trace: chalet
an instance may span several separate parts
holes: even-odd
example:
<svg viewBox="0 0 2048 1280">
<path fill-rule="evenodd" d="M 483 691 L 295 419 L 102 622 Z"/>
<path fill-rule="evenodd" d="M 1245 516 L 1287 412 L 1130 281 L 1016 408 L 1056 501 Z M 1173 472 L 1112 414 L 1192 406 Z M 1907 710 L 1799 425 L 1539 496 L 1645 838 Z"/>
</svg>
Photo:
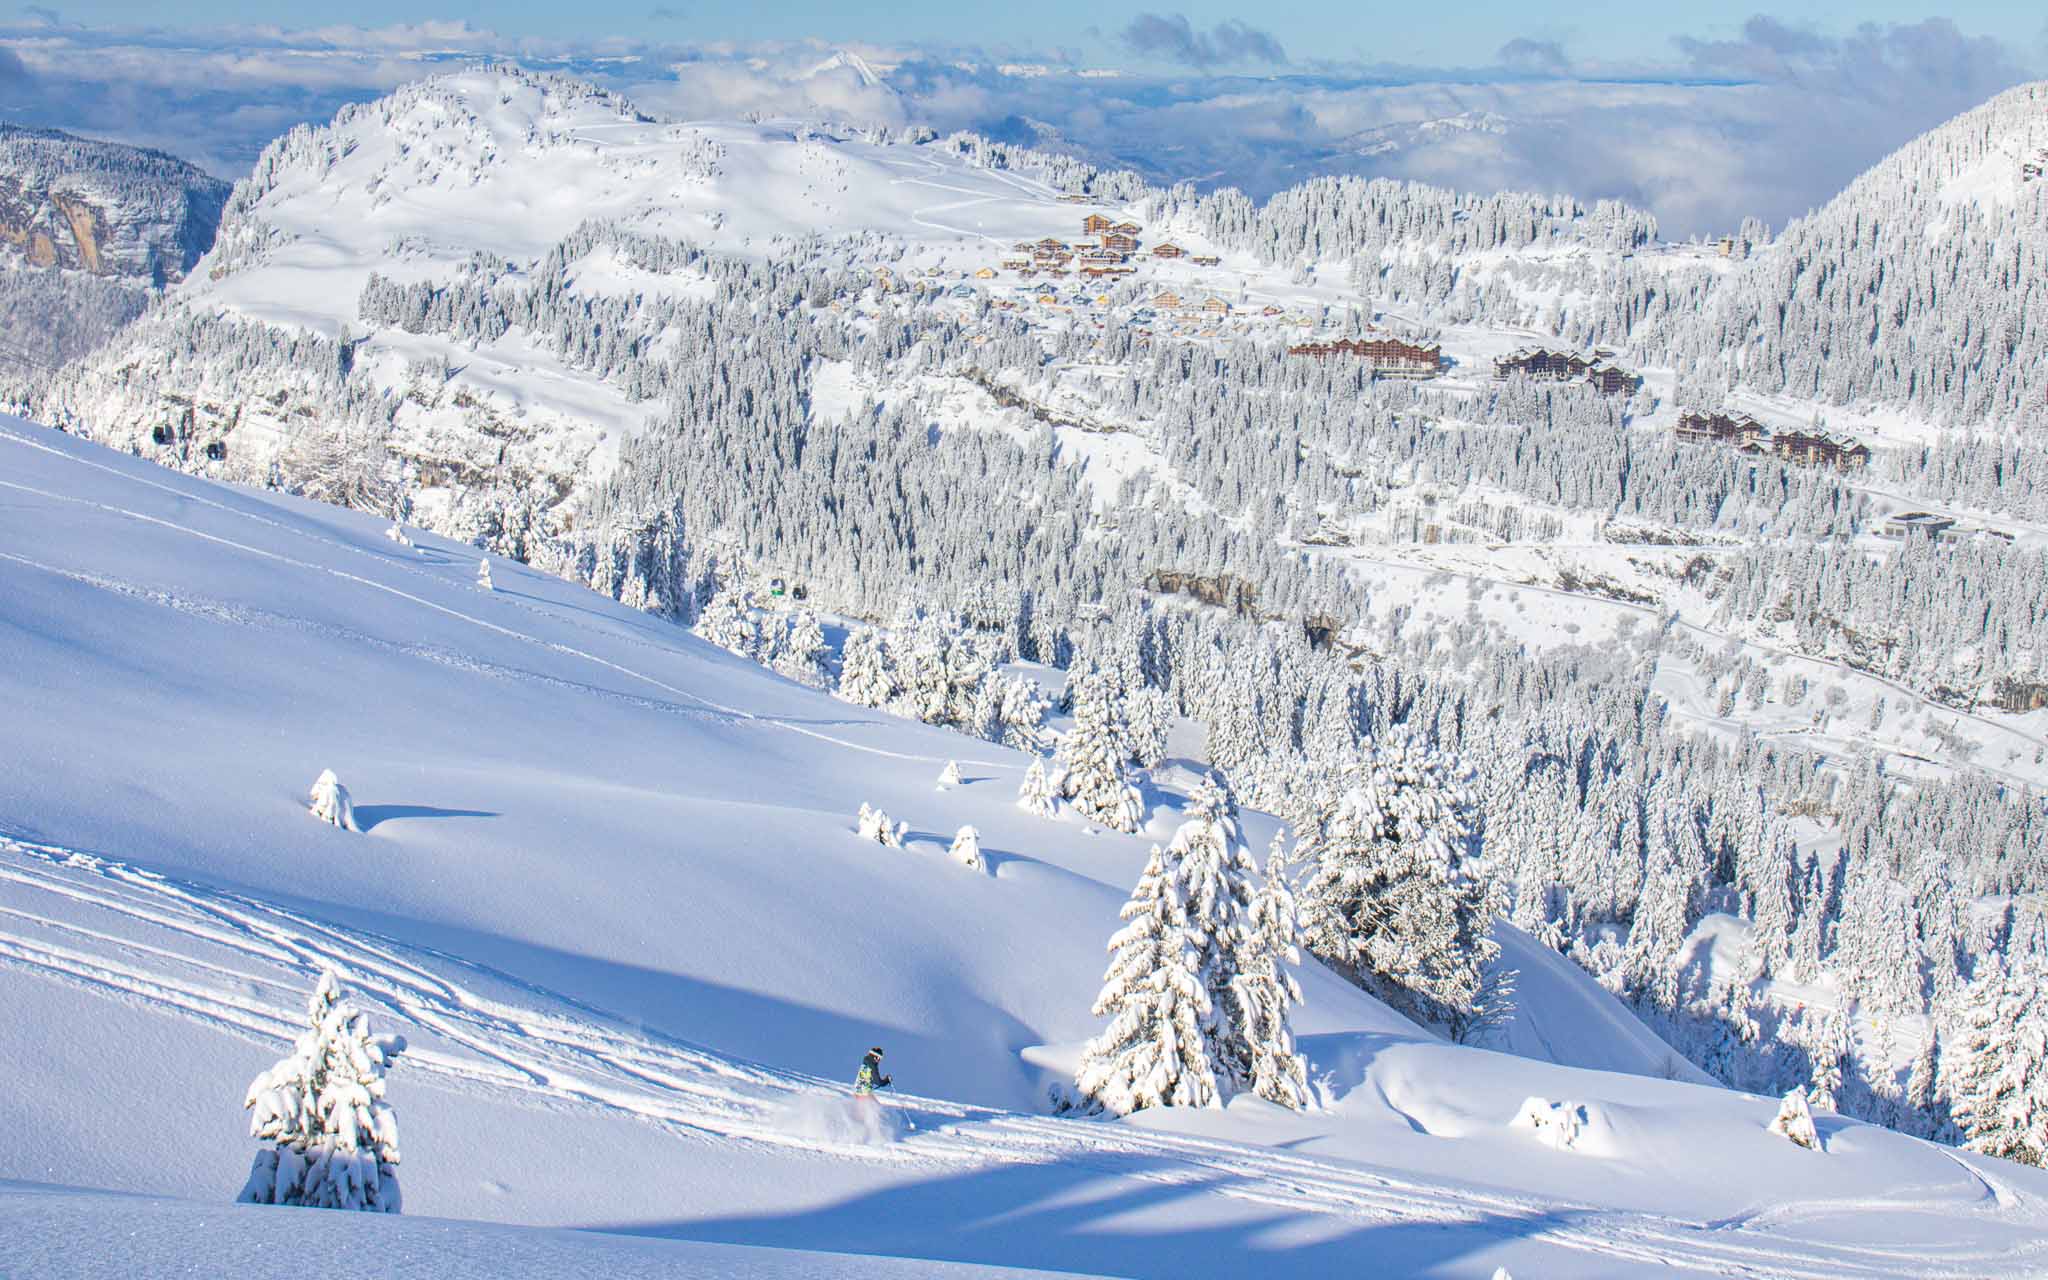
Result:
<svg viewBox="0 0 2048 1280">
<path fill-rule="evenodd" d="M 1637 375 L 1609 361 L 1601 360 L 1593 364 L 1587 372 L 1587 381 L 1604 395 L 1621 395 L 1632 394 L 1640 384 L 1641 380 Z"/>
<path fill-rule="evenodd" d="M 1796 429 L 1775 433 L 1770 438 L 1770 450 L 1773 455 L 1790 462 L 1833 466 L 1845 470 L 1859 469 L 1869 461 L 1868 447 L 1848 438 L 1816 430 Z"/>
<path fill-rule="evenodd" d="M 1052 237 L 1047 237 L 1040 240 L 1033 245 L 1034 252 L 1043 255 L 1065 253 L 1070 251 L 1070 246 L 1064 242 Z"/>
<path fill-rule="evenodd" d="M 1170 242 L 1163 242 L 1154 246 L 1151 252 L 1155 258 L 1166 259 L 1176 259 L 1184 256 L 1185 252 L 1182 248 Z"/>
<path fill-rule="evenodd" d="M 1117 232 L 1113 232 L 1103 236 L 1100 243 L 1103 250 L 1123 254 L 1136 253 L 1139 247 L 1137 239 L 1129 235 Z"/>
<path fill-rule="evenodd" d="M 1083 220 L 1082 226 L 1084 235 L 1100 235 L 1112 229 L 1114 225 L 1111 219 L 1100 214 L 1092 214 Z"/>
<path fill-rule="evenodd" d="M 1215 256 L 1197 255 L 1189 259 L 1194 265 L 1202 267 L 1213 267 L 1220 264 L 1220 258 Z"/>
<path fill-rule="evenodd" d="M 1708 412 L 1688 410 L 1680 415 L 1675 431 L 1676 438 L 1682 442 L 1717 444 L 1735 447 L 1754 445 L 1768 439 L 1769 431 L 1753 417 L 1745 413 Z"/>
<path fill-rule="evenodd" d="M 1012 245 L 1012 249 L 1017 252 L 1029 254 L 1033 251 L 1035 246 L 1030 242 L 1019 241 Z"/>
<path fill-rule="evenodd" d="M 1284 313 L 1281 308 L 1269 304 L 1261 309 L 1260 314 L 1265 317 L 1275 317 L 1280 316 Z"/>
<path fill-rule="evenodd" d="M 1175 293 L 1168 291 L 1163 291 L 1154 296 L 1151 301 L 1152 306 L 1161 309 L 1168 310 L 1179 309 L 1182 305 L 1182 299 Z"/>
<path fill-rule="evenodd" d="M 1039 294 L 1036 298 L 1037 302 L 1044 305 L 1058 305 L 1059 299 L 1053 294 L 1048 292 Z"/>
<path fill-rule="evenodd" d="M 974 273 L 974 278 L 984 280 L 995 278 L 996 272 L 992 269 L 984 266 L 978 269 Z"/>
<path fill-rule="evenodd" d="M 1112 230 L 1120 234 L 1135 237 L 1141 233 L 1142 228 L 1139 224 L 1126 220 L 1115 225 Z"/>
<path fill-rule="evenodd" d="M 1231 311 L 1231 305 L 1226 300 L 1212 296 L 1205 299 L 1201 308 L 1205 313 L 1216 315 L 1228 315 Z"/>
<path fill-rule="evenodd" d="M 1288 354 L 1324 359 L 1335 357 L 1350 357 L 1368 361 L 1377 374 L 1394 377 L 1433 377 L 1440 371 L 1442 364 L 1441 347 L 1434 344 L 1425 346 L 1390 337 L 1360 339 L 1342 338 L 1330 343 L 1309 343 L 1290 347 Z"/>
<path fill-rule="evenodd" d="M 1495 359 L 1495 378 L 1505 379 L 1517 373 L 1536 379 L 1563 380 L 1584 376 L 1592 369 L 1594 362 L 1575 353 L 1524 347 Z"/>
<path fill-rule="evenodd" d="M 954 286 L 950 291 L 950 296 L 957 299 L 972 299 L 978 296 L 978 291 L 963 283 Z"/>
<path fill-rule="evenodd" d="M 1003 270 L 1019 271 L 1030 267 L 1030 258 L 1012 258 L 1002 260 L 1000 265 Z"/>
</svg>

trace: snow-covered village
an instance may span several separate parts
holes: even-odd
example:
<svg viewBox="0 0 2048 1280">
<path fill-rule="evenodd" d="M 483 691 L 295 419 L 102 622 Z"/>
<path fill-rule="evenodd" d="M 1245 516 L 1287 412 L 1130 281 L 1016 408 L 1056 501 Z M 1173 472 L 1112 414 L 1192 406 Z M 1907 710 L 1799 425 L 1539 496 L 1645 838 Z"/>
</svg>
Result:
<svg viewBox="0 0 2048 1280">
<path fill-rule="evenodd" d="M 0 1277 L 833 1276 L 2022 1277 L 2048 1273 L 2048 53 L 1996 6 L 1878 22 L 1843 9 L 1582 30 L 1564 7 L 1427 14 L 1378 54 L 1358 13 L 866 11 L 592 4 L 468 17 L 377 0 L 316 23 L 210 0 L 0 16 L 0 416 Z"/>
</svg>

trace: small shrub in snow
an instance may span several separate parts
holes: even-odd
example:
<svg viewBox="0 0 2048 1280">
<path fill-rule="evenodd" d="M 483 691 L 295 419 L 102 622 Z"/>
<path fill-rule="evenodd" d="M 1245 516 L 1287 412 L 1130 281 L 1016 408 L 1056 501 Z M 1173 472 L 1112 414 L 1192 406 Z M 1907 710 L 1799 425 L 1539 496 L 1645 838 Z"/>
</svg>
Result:
<svg viewBox="0 0 2048 1280">
<path fill-rule="evenodd" d="M 400 1160 L 395 1113 L 384 1100 L 386 1070 L 406 1046 L 402 1037 L 371 1035 L 366 1017 L 347 1000 L 332 974 L 324 972 L 308 1005 L 309 1028 L 300 1035 L 291 1054 L 251 1081 L 244 1104 L 252 1113 L 250 1135 L 269 1145 L 257 1154 L 238 1202 L 398 1213 L 401 1195 L 395 1169 Z"/>
<path fill-rule="evenodd" d="M 390 527 L 386 530 L 386 538 L 404 547 L 411 548 L 415 545 L 405 532 L 401 524 L 394 520 Z"/>
<path fill-rule="evenodd" d="M 1775 1117 L 1768 1126 L 1768 1131 L 1786 1138 L 1797 1145 L 1814 1150 L 1820 1149 L 1817 1129 L 1804 1091 L 1796 1086 L 1786 1094 Z"/>
<path fill-rule="evenodd" d="M 1571 1150 L 1577 1143 L 1587 1118 L 1586 1109 L 1582 1104 L 1549 1100 L 1538 1097 L 1528 1097 L 1512 1122 L 1514 1127 L 1530 1129 L 1545 1144 L 1560 1150 Z"/>
<path fill-rule="evenodd" d="M 356 830 L 353 819 L 352 801 L 346 788 L 331 769 L 324 770 L 311 788 L 309 811 L 316 819 L 350 831 Z"/>
<path fill-rule="evenodd" d="M 949 851 L 954 860 L 971 869 L 978 871 L 987 870 L 979 844 L 979 833 L 972 825 L 965 825 L 958 829 Z"/>
<path fill-rule="evenodd" d="M 1054 787 L 1046 772 L 1044 758 L 1035 758 L 1026 773 L 1019 792 L 1017 805 L 1033 815 L 1048 818 L 1055 816 L 1057 803 Z"/>
<path fill-rule="evenodd" d="M 480 559 L 477 570 L 476 584 L 479 589 L 486 591 L 495 590 L 488 560 Z"/>
<path fill-rule="evenodd" d="M 892 848 L 902 848 L 908 824 L 893 824 L 886 813 L 863 803 L 858 814 L 857 827 L 860 837 Z"/>
<path fill-rule="evenodd" d="M 948 761 L 937 780 L 937 785 L 941 788 L 945 788 L 960 785 L 963 780 L 961 772 L 956 761 Z"/>
</svg>

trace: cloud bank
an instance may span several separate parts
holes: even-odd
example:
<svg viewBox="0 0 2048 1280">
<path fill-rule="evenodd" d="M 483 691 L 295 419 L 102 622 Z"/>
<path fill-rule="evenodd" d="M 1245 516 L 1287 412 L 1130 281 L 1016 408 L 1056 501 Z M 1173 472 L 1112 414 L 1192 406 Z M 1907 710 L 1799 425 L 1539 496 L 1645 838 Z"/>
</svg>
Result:
<svg viewBox="0 0 2048 1280">
<path fill-rule="evenodd" d="M 1136 168 L 1154 181 L 1239 186 L 1257 197 L 1323 172 L 1411 178 L 1472 190 L 1523 189 L 1625 199 L 1656 212 L 1669 234 L 1716 233 L 1751 215 L 1778 224 L 1824 201 L 1893 147 L 2028 76 L 2022 52 L 1938 18 L 1907 24 L 1866 24 L 1836 36 L 1760 14 L 1730 36 L 1679 38 L 1665 61 L 1616 64 L 1576 58 L 1567 42 L 1532 35 L 1508 41 L 1476 68 L 1428 68 L 1293 61 L 1272 35 L 1236 20 L 1201 29 L 1182 14 L 1143 12 L 1119 30 L 1080 32 L 1093 51 L 866 44 L 847 46 L 876 77 L 832 57 L 836 47 L 808 41 L 739 45 L 616 39 L 570 43 L 507 37 L 466 22 L 428 20 L 386 27 L 164 29 L 70 25 L 45 12 L 0 29 L 0 118 L 164 148 L 228 178 L 241 176 L 270 138 L 421 76 L 488 57 L 584 76 L 626 93 L 647 110 L 687 119 L 760 113 L 848 123 L 962 129 L 1068 151 L 1103 165 Z"/>
</svg>

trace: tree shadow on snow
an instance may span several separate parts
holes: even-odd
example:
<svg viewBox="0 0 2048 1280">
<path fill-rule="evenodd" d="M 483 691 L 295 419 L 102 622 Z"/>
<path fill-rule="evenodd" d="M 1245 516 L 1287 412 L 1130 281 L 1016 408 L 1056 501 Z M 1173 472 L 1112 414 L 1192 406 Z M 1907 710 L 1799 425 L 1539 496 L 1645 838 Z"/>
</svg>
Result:
<svg viewBox="0 0 2048 1280">
<path fill-rule="evenodd" d="M 501 816 L 498 812 L 468 809 L 458 809 L 419 805 L 389 804 L 385 805 L 354 805 L 353 814 L 358 832 L 367 834 L 382 823 L 394 820 L 428 818 L 493 818 Z"/>
<path fill-rule="evenodd" d="M 1480 1198 L 1455 1220 L 1386 1221 L 1384 1203 L 1363 1204 L 1329 1213 L 1274 1206 L 1270 1186 L 1152 1153 L 1096 1149 L 1079 1156 L 992 1165 L 959 1175 L 901 1184 L 807 1210 L 746 1214 L 659 1223 L 592 1224 L 587 1228 L 612 1233 L 854 1254 L 1178 1280 L 1275 1275 L 1409 1275 L 1490 1271 L 1502 1247 L 1570 1228 L 1586 1215 L 1579 1211 L 1493 1211 Z"/>
</svg>

